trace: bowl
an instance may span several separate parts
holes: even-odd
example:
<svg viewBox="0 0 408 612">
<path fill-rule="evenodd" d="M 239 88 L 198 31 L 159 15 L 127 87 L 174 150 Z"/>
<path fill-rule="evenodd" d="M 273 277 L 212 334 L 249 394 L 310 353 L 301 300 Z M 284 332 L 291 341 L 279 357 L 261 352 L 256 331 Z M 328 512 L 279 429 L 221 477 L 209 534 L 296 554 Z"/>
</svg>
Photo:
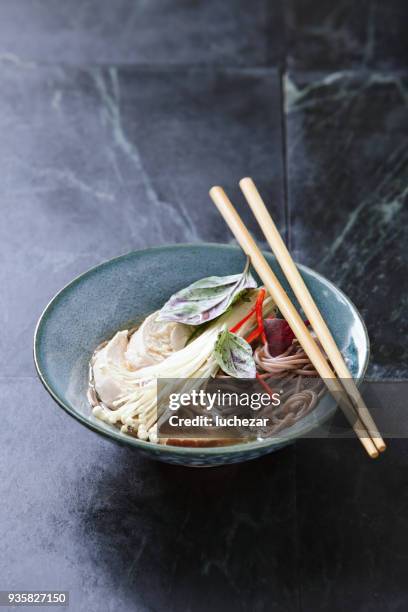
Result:
<svg viewBox="0 0 408 612">
<path fill-rule="evenodd" d="M 227 275 L 241 272 L 244 266 L 245 258 L 241 250 L 236 246 L 213 244 L 185 244 L 146 249 L 132 252 L 105 262 L 80 275 L 59 292 L 46 307 L 37 324 L 34 341 L 34 360 L 40 379 L 57 404 L 81 423 L 97 433 L 134 448 L 154 459 L 170 463 L 192 466 L 212 466 L 246 461 L 274 451 L 315 429 L 332 416 L 336 409 L 335 402 L 327 394 L 311 413 L 272 439 L 242 443 L 223 447 L 197 448 L 166 446 L 140 440 L 122 433 L 116 428 L 93 417 L 86 395 L 88 384 L 88 364 L 95 347 L 121 329 L 128 329 L 140 323 L 146 315 L 161 307 L 171 294 L 200 278 L 212 275 Z M 328 324 L 356 379 L 361 379 L 365 373 L 369 356 L 369 343 L 365 325 L 355 306 L 340 290 L 318 273 L 304 266 L 298 266 L 309 289 Z M 265 253 L 266 258 L 298 309 L 300 309 L 273 255 Z"/>
</svg>

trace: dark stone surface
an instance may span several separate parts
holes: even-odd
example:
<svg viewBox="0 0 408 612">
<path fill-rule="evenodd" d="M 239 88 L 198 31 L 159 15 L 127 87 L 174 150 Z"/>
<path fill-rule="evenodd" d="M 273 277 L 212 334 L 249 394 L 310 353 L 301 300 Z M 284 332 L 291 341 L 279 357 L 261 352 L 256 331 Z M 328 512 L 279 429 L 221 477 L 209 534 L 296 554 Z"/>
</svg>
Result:
<svg viewBox="0 0 408 612">
<path fill-rule="evenodd" d="M 287 63 L 291 69 L 314 70 L 325 70 L 365 68 L 387 69 L 406 68 L 408 60 L 408 40 L 406 36 L 406 24 L 408 20 L 408 4 L 400 0 L 337 0 L 289 0 L 286 6 L 287 41 Z"/>
<path fill-rule="evenodd" d="M 285 449 L 261 460 L 223 468 L 179 468 L 150 461 L 128 448 L 123 448 L 97 436 L 64 414 L 45 393 L 38 381 L 26 378 L 0 379 L 0 393 L 4 410 L 3 425 L 0 429 L 0 467 L 5 477 L 0 482 L 1 511 L 0 532 L 2 543 L 0 562 L 0 588 L 70 590 L 71 609 L 92 612 L 117 612 L 149 610 L 269 610 L 286 611 L 296 609 L 297 597 L 294 485 L 294 448 Z"/>
<path fill-rule="evenodd" d="M 292 69 L 323 70 L 371 67 L 382 69 L 407 67 L 408 45 L 405 30 L 408 14 L 408 4 L 401 0 L 358 0 L 287 0 L 260 0 L 248 6 L 237 0 L 200 2 L 163 0 L 102 2 L 95 0 L 75 0 L 63 3 L 53 0 L 12 1 L 3 0 L 0 5 L 0 57 L 8 57 L 16 62 L 28 60 L 48 63 L 91 64 L 213 64 L 235 66 L 272 66 L 288 64 Z"/>
<path fill-rule="evenodd" d="M 408 463 L 407 439 L 393 439 L 384 455 L 374 461 L 366 460 L 355 440 L 339 440 L 301 441 L 297 447 L 296 470 L 298 533 L 300 568 L 299 573 L 301 610 L 318 612 L 351 610 L 360 611 L 403 612 L 407 607 L 406 577 L 408 537 L 405 522 L 408 495 L 405 476 Z"/>
<path fill-rule="evenodd" d="M 366 318 L 373 343 L 372 376 L 407 378 L 408 358 L 406 347 L 407 319 L 407 75 L 398 70 L 406 67 L 406 1 L 370 2 L 296 0 L 269 3 L 215 2 L 52 2 L 0 2 L 0 161 L 2 172 L 0 187 L 0 394 L 3 418 L 0 434 L 0 536 L 0 589 L 69 589 L 74 612 L 169 610 L 237 610 L 398 612 L 406 609 L 406 476 L 408 459 L 405 440 L 390 440 L 386 455 L 371 463 L 355 440 L 305 441 L 261 460 L 226 468 L 191 470 L 158 464 L 100 438 L 70 419 L 52 402 L 35 377 L 30 353 L 34 324 L 49 298 L 74 276 L 102 260 L 135 248 L 174 242 L 231 240 L 206 194 L 211 184 L 221 182 L 245 212 L 236 180 L 249 173 L 255 177 L 298 260 L 311 265 L 339 284 L 354 300 Z M 284 85 L 288 115 L 283 119 L 279 66 L 291 69 Z M 407 402 L 398 396 L 391 407 L 395 421 Z"/>
<path fill-rule="evenodd" d="M 236 66 L 257 65 L 274 65 L 282 61 L 284 54 L 283 6 L 281 0 L 273 3 L 263 0 L 253 3 L 249 11 L 240 0 L 193 2 L 186 0 L 114 0 L 102 2 L 98 0 L 72 0 L 66 3 L 55 0 L 41 0 L 23 1 L 3 0 L 0 4 L 0 55 L 49 63 L 114 63 L 219 64 Z"/>
<path fill-rule="evenodd" d="M 3 122 L 0 156 L 4 179 L 0 187 L 3 222 L 0 227 L 0 256 L 3 263 L 1 272 L 6 299 L 0 303 L 0 318 L 3 323 L 4 345 L 0 358 L 3 375 L 33 374 L 31 351 L 32 330 L 43 308 L 56 291 L 78 274 L 103 260 L 134 249 L 166 243 L 204 241 L 230 242 L 232 238 L 208 196 L 208 189 L 221 181 L 233 198 L 239 196 L 238 180 L 247 173 L 254 174 L 274 205 L 274 215 L 284 227 L 283 171 L 280 102 L 280 82 L 275 70 L 217 70 L 193 69 L 180 71 L 130 68 L 83 69 L 24 65 L 20 67 L 4 60 L 0 65 L 3 93 L 0 97 L 0 116 Z M 242 207 L 243 216 L 256 226 L 247 207 Z"/>
<path fill-rule="evenodd" d="M 408 372 L 408 354 L 405 340 L 408 330 L 407 304 L 408 260 L 407 256 L 408 226 L 407 192 L 408 178 L 408 153 L 406 143 L 408 128 L 407 100 L 408 74 L 374 72 L 345 74 L 341 73 L 294 73 L 286 79 L 288 186 L 291 248 L 297 260 L 316 268 L 340 286 L 351 298 L 364 315 L 372 345 L 372 355 L 369 374 L 376 377 L 406 377 Z"/>
<path fill-rule="evenodd" d="M 208 240 L 229 241 L 230 237 L 208 198 L 208 187 L 221 180 L 231 194 L 238 195 L 237 181 L 244 173 L 254 173 L 275 204 L 275 215 L 284 226 L 283 174 L 279 77 L 275 70 L 159 70 L 47 66 L 3 60 L 0 69 L 3 88 L 0 103 L 3 132 L 0 155 L 5 179 L 0 189 L 3 220 L 0 231 L 1 274 L 5 291 L 1 305 L 2 335 L 0 395 L 6 415 L 0 441 L 3 472 L 9 474 L 0 484 L 2 548 L 0 563 L 1 587 L 69 589 L 74 610 L 205 610 L 210 606 L 237 610 L 256 599 L 260 611 L 273 601 L 277 610 L 293 609 L 297 602 L 293 448 L 262 461 L 225 470 L 172 470 L 99 438 L 65 416 L 35 380 L 31 352 L 34 323 L 49 298 L 73 276 L 104 259 L 131 249 L 167 242 Z M 16 423 L 15 409 L 22 422 Z"/>
</svg>

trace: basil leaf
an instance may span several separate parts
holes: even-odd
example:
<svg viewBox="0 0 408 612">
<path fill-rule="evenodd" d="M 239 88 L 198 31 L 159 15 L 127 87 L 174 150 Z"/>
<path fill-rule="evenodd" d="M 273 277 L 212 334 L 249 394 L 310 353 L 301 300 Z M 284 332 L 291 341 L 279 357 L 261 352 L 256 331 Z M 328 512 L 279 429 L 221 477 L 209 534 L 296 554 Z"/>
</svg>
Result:
<svg viewBox="0 0 408 612">
<path fill-rule="evenodd" d="M 239 274 L 221 277 L 217 276 L 208 277 L 197 281 L 173 295 L 162 308 L 156 320 L 163 321 L 174 321 L 190 325 L 198 325 L 214 319 L 221 315 L 231 306 L 244 290 L 257 287 L 257 283 L 249 272 L 250 261 L 248 257 L 243 273 Z"/>
<path fill-rule="evenodd" d="M 256 365 L 253 356 L 252 348 L 244 339 L 229 331 L 226 327 L 219 335 L 216 342 L 214 350 L 214 356 L 217 363 L 224 372 L 236 378 L 255 378 L 256 374 Z"/>
</svg>

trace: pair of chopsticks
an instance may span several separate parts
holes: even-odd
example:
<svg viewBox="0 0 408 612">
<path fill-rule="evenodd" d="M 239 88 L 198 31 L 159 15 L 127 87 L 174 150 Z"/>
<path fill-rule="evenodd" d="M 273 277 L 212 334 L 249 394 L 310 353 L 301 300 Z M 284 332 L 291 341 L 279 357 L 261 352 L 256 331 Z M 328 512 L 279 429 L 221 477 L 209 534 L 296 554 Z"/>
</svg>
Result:
<svg viewBox="0 0 408 612">
<path fill-rule="evenodd" d="M 311 325 L 315 334 L 332 365 L 332 369 L 315 340 L 308 329 L 231 202 L 222 188 L 215 185 L 210 191 L 211 197 L 242 249 L 250 258 L 253 266 L 321 378 L 345 414 L 369 456 L 375 458 L 387 448 L 377 428 L 327 325 L 300 274 L 252 179 L 245 178 L 240 181 L 241 189 L 265 236 L 267 241 L 296 297 Z"/>
</svg>

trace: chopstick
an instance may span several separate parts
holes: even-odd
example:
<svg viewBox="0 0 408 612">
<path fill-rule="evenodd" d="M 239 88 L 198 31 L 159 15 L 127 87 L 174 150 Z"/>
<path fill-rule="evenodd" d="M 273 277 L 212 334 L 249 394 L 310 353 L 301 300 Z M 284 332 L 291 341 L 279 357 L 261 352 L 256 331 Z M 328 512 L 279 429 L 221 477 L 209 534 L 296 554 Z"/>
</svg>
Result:
<svg viewBox="0 0 408 612">
<path fill-rule="evenodd" d="M 369 456 L 373 458 L 378 457 L 378 451 L 363 424 L 355 413 L 351 404 L 335 374 L 331 369 L 312 336 L 272 270 L 229 199 L 222 188 L 215 186 L 210 191 L 210 196 L 243 250 L 250 258 L 254 268 L 284 317 L 290 326 L 296 337 L 320 376 L 329 390 L 341 407 Z"/>
<path fill-rule="evenodd" d="M 330 331 L 294 262 L 283 240 L 254 183 L 251 178 L 243 178 L 240 182 L 241 189 L 265 236 L 267 241 L 277 260 L 288 282 L 297 298 L 317 337 L 347 393 L 353 402 L 356 411 L 359 417 L 364 424 L 378 450 L 382 453 L 386 447 L 385 443 L 358 389 L 338 347 Z"/>
</svg>

